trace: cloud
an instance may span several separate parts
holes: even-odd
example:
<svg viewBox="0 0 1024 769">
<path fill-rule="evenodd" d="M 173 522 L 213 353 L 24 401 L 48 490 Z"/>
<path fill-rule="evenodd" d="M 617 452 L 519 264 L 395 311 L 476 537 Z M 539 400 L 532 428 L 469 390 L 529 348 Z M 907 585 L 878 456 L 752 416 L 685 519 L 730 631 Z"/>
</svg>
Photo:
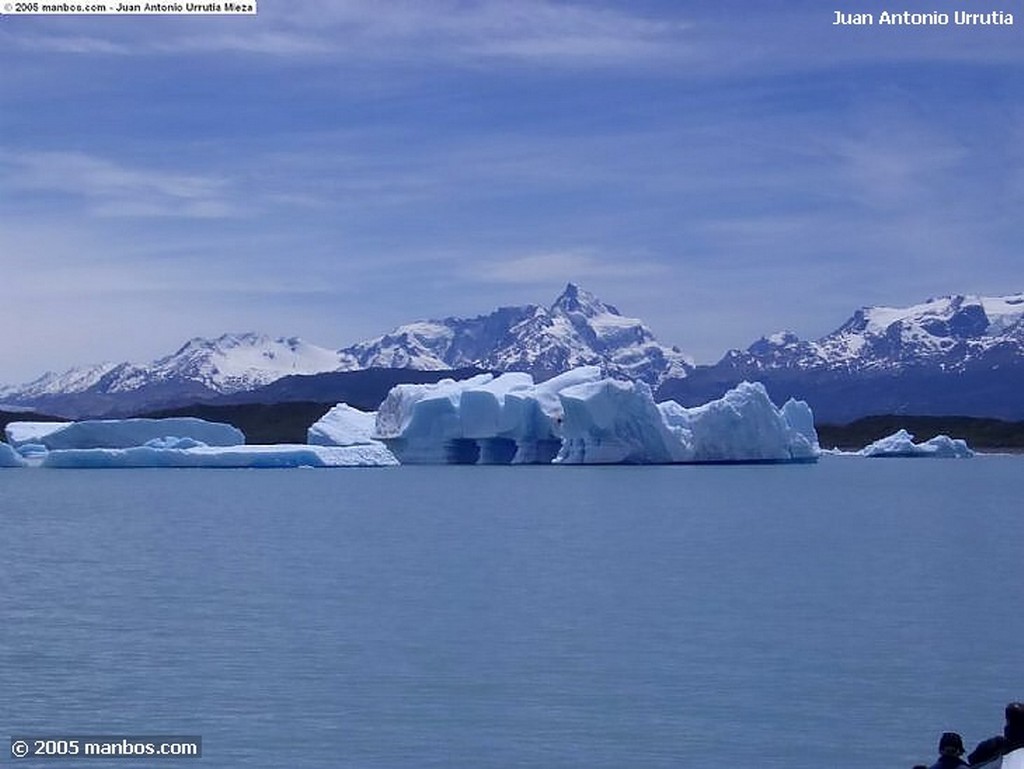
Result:
<svg viewBox="0 0 1024 769">
<path fill-rule="evenodd" d="M 312 34 L 259 29 L 255 31 L 214 34 L 191 34 L 168 40 L 152 41 L 137 49 L 136 53 L 149 54 L 230 53 L 241 53 L 284 58 L 298 58 L 329 55 L 338 52 L 338 43 Z"/>
<path fill-rule="evenodd" d="M 833 146 L 842 171 L 847 178 L 856 199 L 863 205 L 879 211 L 923 208 L 922 203 L 932 202 L 941 190 L 948 189 L 948 185 L 936 183 L 949 178 L 950 174 L 957 171 L 970 172 L 971 153 L 966 147 L 926 126 L 911 124 L 900 115 L 893 119 L 882 121 L 857 135 L 841 138 Z"/>
<path fill-rule="evenodd" d="M 374 54 L 381 57 L 414 55 L 442 58 L 500 58 L 529 60 L 574 61 L 597 63 L 643 59 L 680 51 L 680 36 L 688 25 L 673 18 L 647 17 L 624 9 L 583 3 L 552 2 L 548 0 L 482 0 L 467 3 L 454 0 L 395 0 L 386 4 L 366 0 L 343 2 L 310 1 L 291 5 L 270 20 L 297 29 L 334 29 L 343 33 L 337 50 Z"/>
<path fill-rule="evenodd" d="M 221 218 L 241 214 L 231 199 L 230 184 L 224 177 L 136 168 L 81 152 L 51 151 L 14 152 L 0 150 L 0 175 L 10 189 L 53 195 L 63 195 L 78 199 L 91 214 L 99 216 L 149 217 L 160 216 L 195 218 Z"/>
<path fill-rule="evenodd" d="M 648 277 L 665 272 L 666 268 L 661 264 L 633 259 L 626 260 L 619 258 L 602 260 L 593 254 L 582 250 L 570 250 L 531 254 L 509 258 L 486 260 L 477 264 L 472 271 L 475 278 L 481 281 L 512 284 L 559 284 L 572 281 L 585 282 L 589 279 L 623 277 Z"/>
<path fill-rule="evenodd" d="M 79 35 L 55 35 L 49 34 L 37 35 L 33 34 L 14 38 L 14 44 L 22 49 L 40 52 L 50 52 L 72 54 L 131 55 L 135 50 L 131 44 L 102 38 Z"/>
<path fill-rule="evenodd" d="M 490 2 L 477 6 L 475 12 L 461 16 L 453 14 L 447 27 L 439 30 L 448 34 L 458 50 L 465 54 L 543 62 L 552 61 L 583 63 L 630 62 L 677 59 L 689 50 L 684 35 L 689 24 L 671 18 L 654 19 L 609 8 L 520 0 L 520 2 Z"/>
<path fill-rule="evenodd" d="M 544 0 L 485 0 L 468 3 L 451 0 L 395 0 L 391 2 L 305 0 L 279 6 L 266 3 L 257 17 L 161 20 L 159 36 L 151 23 L 119 19 L 122 24 L 107 26 L 107 37 L 81 34 L 83 26 L 67 20 L 59 26 L 48 25 L 43 32 L 6 33 L 12 45 L 21 49 L 76 54 L 115 54 L 158 55 L 201 52 L 239 52 L 287 59 L 330 56 L 351 59 L 405 63 L 427 59 L 462 63 L 496 60 L 592 66 L 628 63 L 648 65 L 657 60 L 677 59 L 688 49 L 682 36 L 688 25 L 676 19 L 648 18 L 626 10 Z"/>
</svg>

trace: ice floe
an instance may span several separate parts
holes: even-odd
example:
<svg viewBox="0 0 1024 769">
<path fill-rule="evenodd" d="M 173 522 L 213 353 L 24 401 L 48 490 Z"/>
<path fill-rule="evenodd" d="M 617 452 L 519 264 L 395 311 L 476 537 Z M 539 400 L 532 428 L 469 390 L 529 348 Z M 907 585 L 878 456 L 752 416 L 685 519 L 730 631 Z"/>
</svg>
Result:
<svg viewBox="0 0 1024 769">
<path fill-rule="evenodd" d="M 970 449 L 964 440 L 951 438 L 945 435 L 938 435 L 927 441 L 915 444 L 914 436 L 904 429 L 900 429 L 895 433 L 880 439 L 861 449 L 857 454 L 867 457 L 922 457 L 945 458 L 968 458 L 974 456 L 974 451 Z"/>
<path fill-rule="evenodd" d="M 395 465 L 398 461 L 381 445 L 364 445 L 340 447 L 312 446 L 300 444 L 210 446 L 195 445 L 185 448 L 148 445 L 119 449 L 74 449 L 49 451 L 42 459 L 41 466 L 49 468 L 134 468 L 157 467 L 192 468 L 273 468 L 378 466 Z"/>
<path fill-rule="evenodd" d="M 23 444 L 36 444 L 45 446 L 48 450 L 105 448 L 112 449 L 142 446 L 148 441 L 170 437 L 189 438 L 210 446 L 226 446 L 239 445 L 245 442 L 245 435 L 235 426 L 189 417 L 159 419 L 139 418 L 115 420 L 88 420 L 65 423 L 15 422 L 9 424 L 5 431 L 9 442 L 16 448 Z"/>
</svg>

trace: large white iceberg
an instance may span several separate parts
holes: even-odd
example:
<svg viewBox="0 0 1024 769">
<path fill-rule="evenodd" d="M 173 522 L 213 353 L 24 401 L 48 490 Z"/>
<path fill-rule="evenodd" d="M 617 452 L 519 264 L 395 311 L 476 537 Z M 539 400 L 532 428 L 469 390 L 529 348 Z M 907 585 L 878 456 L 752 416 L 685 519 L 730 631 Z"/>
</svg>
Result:
<svg viewBox="0 0 1024 769">
<path fill-rule="evenodd" d="M 584 382 L 601 380 L 598 367 L 584 367 L 566 373 L 540 384 L 535 384 L 530 374 L 514 372 L 500 375 L 483 374 L 461 381 L 445 379 L 433 384 L 420 385 L 402 384 L 393 388 L 378 410 L 376 433 L 403 463 L 473 463 L 496 464 L 519 463 L 551 463 L 562 445 L 561 428 L 563 409 L 559 396 L 561 389 Z"/>
<path fill-rule="evenodd" d="M 138 468 L 161 467 L 190 468 L 269 468 L 387 466 L 397 464 L 397 460 L 381 445 L 365 445 L 338 447 L 312 446 L 302 444 L 215 446 L 196 445 L 192 439 L 157 439 L 148 445 L 117 449 L 102 448 L 57 450 L 49 451 L 42 460 L 41 466 L 49 468 Z"/>
<path fill-rule="evenodd" d="M 968 458 L 975 455 L 963 439 L 953 439 L 945 435 L 938 435 L 927 441 L 920 443 L 914 443 L 914 436 L 904 429 L 900 429 L 895 433 L 873 442 L 858 452 L 861 456 L 870 457 L 922 457 L 945 458 Z"/>
<path fill-rule="evenodd" d="M 20 455 L 16 452 L 12 446 L 7 443 L 0 442 L 0 468 L 13 467 L 21 467 L 26 464 Z"/>
<path fill-rule="evenodd" d="M 570 388 L 561 393 L 565 414 L 563 447 L 556 461 L 576 463 L 771 462 L 814 460 L 819 453 L 812 413 L 806 403 L 791 400 L 781 410 L 776 408 L 761 383 L 742 382 L 719 399 L 694 408 L 685 408 L 671 400 L 656 405 L 647 384 L 605 380 L 598 383 Z"/>
<path fill-rule="evenodd" d="M 155 419 L 140 418 L 117 420 L 89 420 L 67 423 L 12 423 L 7 426 L 6 433 L 10 442 L 17 448 L 24 444 L 43 445 L 49 450 L 86 449 L 117 449 L 141 446 L 149 441 L 167 437 L 188 438 L 210 446 L 233 446 L 245 443 L 245 435 L 232 425 L 212 422 L 190 417 Z"/>
<path fill-rule="evenodd" d="M 391 391 L 378 412 L 376 433 L 403 463 L 539 463 L 588 464 L 814 460 L 819 452 L 812 414 L 806 403 L 792 400 L 781 409 L 775 408 L 761 384 L 745 382 L 716 401 L 689 410 L 671 401 L 657 405 L 647 384 L 602 378 L 599 369 L 585 366 L 536 385 L 528 374 L 481 375 L 459 382 L 448 379 L 432 385 L 399 385 Z"/>
</svg>

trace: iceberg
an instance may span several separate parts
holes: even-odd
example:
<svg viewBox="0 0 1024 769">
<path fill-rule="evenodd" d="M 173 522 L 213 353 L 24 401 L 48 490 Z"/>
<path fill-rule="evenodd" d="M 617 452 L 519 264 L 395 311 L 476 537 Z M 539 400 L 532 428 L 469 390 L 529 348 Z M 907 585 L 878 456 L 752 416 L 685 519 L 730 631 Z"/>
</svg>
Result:
<svg viewBox="0 0 1024 769">
<path fill-rule="evenodd" d="M 0 442 L 0 468 L 13 467 L 20 467 L 25 466 L 26 462 L 22 458 L 9 443 Z"/>
<path fill-rule="evenodd" d="M 654 399 L 649 386 L 644 383 L 606 379 L 568 387 L 559 393 L 564 413 L 562 425 L 563 442 L 555 462 L 567 464 L 641 464 L 683 462 L 690 459 L 692 453 L 683 435 L 671 429 Z"/>
<path fill-rule="evenodd" d="M 673 401 L 655 404 L 647 384 L 606 380 L 596 385 L 571 388 L 560 394 L 567 410 L 563 429 L 566 439 L 556 461 L 578 463 L 691 463 L 815 461 L 820 453 L 811 410 L 804 402 L 791 400 L 780 411 L 772 402 L 761 383 L 742 382 L 719 399 L 697 407 L 686 408 Z"/>
<path fill-rule="evenodd" d="M 383 445 L 365 445 L 338 447 L 312 446 L 301 444 L 216 446 L 196 445 L 193 439 L 170 438 L 154 440 L 148 445 L 117 449 L 99 448 L 50 450 L 42 460 L 41 466 L 48 468 L 241 468 L 360 467 L 396 465 L 397 461 Z"/>
<path fill-rule="evenodd" d="M 36 444 L 45 446 L 49 450 L 92 449 L 118 449 L 143 446 L 149 441 L 168 437 L 187 438 L 211 446 L 233 446 L 245 443 L 245 435 L 232 425 L 207 421 L 191 417 L 158 419 L 139 418 L 118 420 L 90 420 L 66 423 L 47 423 L 15 422 L 8 425 L 5 431 L 11 444 L 17 448 L 23 444 Z"/>
<path fill-rule="evenodd" d="M 535 384 L 531 375 L 519 371 L 499 375 L 483 374 L 461 381 L 446 379 L 435 384 L 419 385 L 401 384 L 392 389 L 378 411 L 376 434 L 403 463 L 436 464 L 499 464 L 550 463 L 556 456 L 562 443 L 560 428 L 564 413 L 559 394 L 562 389 L 584 382 L 601 380 L 598 367 L 585 367 L 565 373 L 543 383 Z"/>
<path fill-rule="evenodd" d="M 665 421 L 688 450 L 687 462 L 763 462 L 812 461 L 819 456 L 820 450 L 810 407 L 805 402 L 790 399 L 780 410 L 775 406 L 761 383 L 742 382 L 719 399 L 697 407 L 685 408 L 670 400 L 659 405 Z"/>
<path fill-rule="evenodd" d="M 307 443 L 314 445 L 333 446 L 344 446 L 374 444 L 380 444 L 373 437 L 376 424 L 376 412 L 365 412 L 340 402 L 335 406 L 309 428 L 307 432 Z"/>
<path fill-rule="evenodd" d="M 398 460 L 382 442 L 374 437 L 377 418 L 376 412 L 365 412 L 340 402 L 307 430 L 307 442 L 311 445 L 351 449 L 352 456 L 363 455 L 373 458 L 374 464 L 387 465 L 398 464 Z"/>
<path fill-rule="evenodd" d="M 399 385 L 391 390 L 377 414 L 376 433 L 402 463 L 522 464 L 527 463 L 591 464 L 776 461 L 814 461 L 820 453 L 811 410 L 806 403 L 790 400 L 779 410 L 759 383 L 743 383 L 718 400 L 689 410 L 672 401 L 656 404 L 648 384 L 604 378 L 597 367 L 581 367 L 537 385 L 528 374 L 482 375 L 458 382 L 450 379 L 431 385 Z"/>
<path fill-rule="evenodd" d="M 53 422 L 12 422 L 6 425 L 5 430 L 6 441 L 14 447 L 19 448 L 26 444 L 40 444 L 43 437 L 66 427 L 73 423 L 66 421 L 55 421 Z"/>
<path fill-rule="evenodd" d="M 904 429 L 900 429 L 895 433 L 875 441 L 857 452 L 860 456 L 871 457 L 922 457 L 945 458 L 968 458 L 974 456 L 974 451 L 970 449 L 963 439 L 953 439 L 946 435 L 938 435 L 927 441 L 920 443 L 914 443 L 914 436 Z"/>
<path fill-rule="evenodd" d="M 465 440 L 459 415 L 459 404 L 463 391 L 490 383 L 495 377 L 490 374 L 481 374 L 462 381 L 445 378 L 434 384 L 400 384 L 391 389 L 377 412 L 375 433 L 402 463 L 434 464 L 476 462 L 475 456 L 471 459 L 461 454 L 471 446 L 476 450 L 476 444 Z"/>
</svg>

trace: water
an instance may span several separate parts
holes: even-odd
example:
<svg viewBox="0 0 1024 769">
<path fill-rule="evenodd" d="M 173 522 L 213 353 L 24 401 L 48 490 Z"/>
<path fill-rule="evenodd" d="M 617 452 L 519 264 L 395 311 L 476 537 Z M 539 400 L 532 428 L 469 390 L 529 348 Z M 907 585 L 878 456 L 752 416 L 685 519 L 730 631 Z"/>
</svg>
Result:
<svg viewBox="0 0 1024 769">
<path fill-rule="evenodd" d="M 999 730 L 1004 702 L 1024 697 L 1022 562 L 1024 458 L 988 457 L 967 461 L 826 459 L 814 466 L 548 468 L 460 467 L 258 471 L 149 470 L 79 471 L 10 470 L 0 473 L 3 555 L 0 559 L 0 740 L 19 732 L 202 734 L 202 769 L 225 767 L 687 767 L 711 758 L 713 765 L 763 767 L 906 767 L 931 757 L 940 731 L 958 729 L 970 745 Z M 190 766 L 190 761 L 162 761 L 151 766 Z"/>
</svg>

